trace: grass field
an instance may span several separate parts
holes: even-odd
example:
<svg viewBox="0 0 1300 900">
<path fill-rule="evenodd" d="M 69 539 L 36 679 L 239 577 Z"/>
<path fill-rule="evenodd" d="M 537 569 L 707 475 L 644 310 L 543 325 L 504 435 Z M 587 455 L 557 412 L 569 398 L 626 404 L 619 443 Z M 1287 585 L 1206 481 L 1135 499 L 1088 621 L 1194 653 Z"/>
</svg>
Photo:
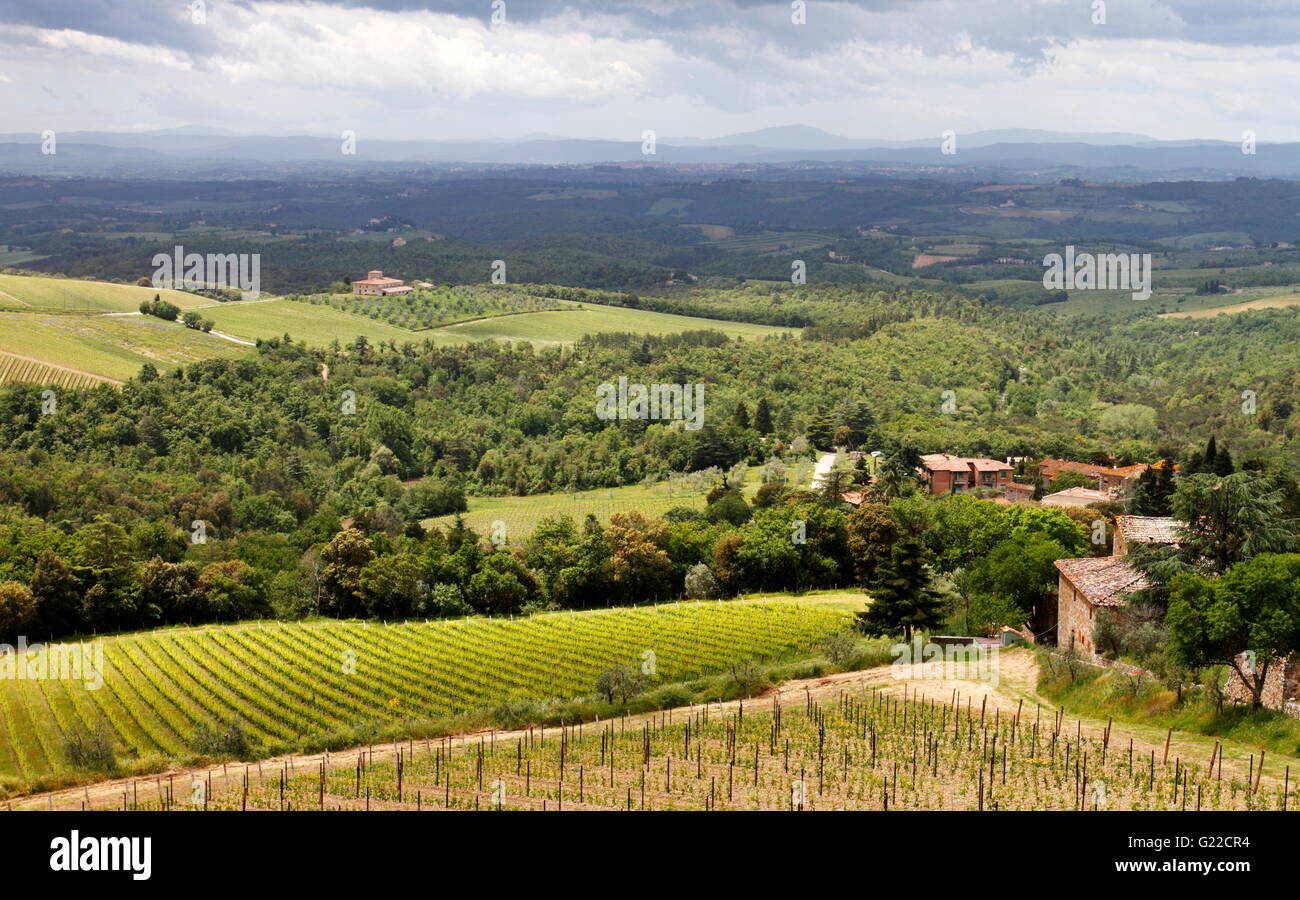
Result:
<svg viewBox="0 0 1300 900">
<path fill-rule="evenodd" d="M 329 345 L 335 338 L 345 345 L 362 335 L 372 342 L 395 340 L 399 342 L 419 339 L 413 332 L 365 317 L 335 310 L 329 307 L 313 305 L 286 300 L 270 300 L 251 303 L 230 303 L 213 306 L 202 313 L 214 322 L 216 330 L 250 341 L 281 337 L 287 333 L 297 341 L 316 346 Z"/>
<path fill-rule="evenodd" d="M 31 251 L 21 251 L 3 248 L 0 248 L 0 268 L 9 267 L 18 267 L 26 263 L 44 258 L 42 255 Z"/>
<path fill-rule="evenodd" d="M 505 537 L 508 542 L 526 538 L 541 519 L 568 515 L 580 524 L 588 514 L 593 514 L 605 524 L 614 513 L 638 512 L 647 517 L 659 517 L 673 507 L 704 508 L 706 497 L 713 484 L 704 483 L 694 488 L 678 477 L 671 487 L 667 481 L 564 493 L 559 492 L 526 496 L 486 497 L 468 497 L 468 512 L 461 514 L 466 524 L 484 536 L 493 531 L 493 523 L 499 521 L 505 524 Z M 743 492 L 751 498 L 760 485 L 761 467 L 751 467 L 747 473 Z M 423 525 L 447 527 L 456 519 L 454 514 L 424 520 Z M 792 478 L 800 477 L 805 488 L 812 477 L 813 464 L 807 463 L 803 472 L 790 472 Z"/>
<path fill-rule="evenodd" d="M 602 332 L 630 332 L 649 335 L 662 335 L 702 329 L 718 330 L 731 337 L 749 338 L 776 335 L 797 330 L 738 322 L 675 315 L 642 310 L 584 304 L 583 309 L 576 311 L 552 311 L 522 314 L 495 318 L 418 333 L 422 336 L 433 335 L 436 340 L 446 340 L 450 336 L 452 342 L 488 339 L 528 341 L 538 344 L 556 344 L 571 343 L 584 335 Z"/>
<path fill-rule="evenodd" d="M 6 307 L 45 310 L 91 312 L 128 312 L 137 311 L 141 302 L 151 300 L 157 295 L 183 309 L 197 308 L 215 305 L 215 301 L 187 292 L 81 280 L 0 274 L 0 303 Z"/>
<path fill-rule="evenodd" d="M 560 310 L 502 316 L 428 330 L 412 331 L 323 306 L 278 300 L 246 304 L 226 304 L 205 310 L 204 315 L 215 322 L 217 330 L 248 340 L 276 337 L 289 333 L 295 340 L 322 346 L 337 338 L 344 344 L 363 334 L 371 341 L 423 342 L 426 338 L 441 346 L 491 339 L 551 344 L 571 343 L 586 334 L 601 332 L 628 332 L 656 335 L 708 328 L 719 330 L 733 337 L 753 337 L 779 334 L 790 329 L 587 304 L 580 310 Z"/>
<path fill-rule="evenodd" d="M 116 380 L 125 380 L 136 375 L 143 364 L 149 362 L 160 368 L 216 357 L 235 357 L 247 351 L 220 338 L 175 323 L 144 316 L 62 315 L 2 310 L 0 314 L 0 351 L 28 357 Z"/>
<path fill-rule="evenodd" d="M 580 524 L 590 512 L 606 524 L 612 514 L 624 512 L 639 512 L 648 517 L 660 516 L 675 505 L 699 509 L 704 507 L 708 486 L 701 490 L 677 489 L 670 494 L 666 483 L 661 482 L 651 486 L 635 485 L 575 492 L 543 494 L 521 497 L 472 497 L 468 499 L 469 511 L 461 515 L 466 523 L 481 535 L 490 534 L 494 521 L 505 523 L 505 536 L 508 541 L 525 538 L 543 518 L 567 515 Z M 423 524 L 445 527 L 454 521 L 455 515 L 427 519 Z"/>
<path fill-rule="evenodd" d="M 0 380 L 48 381 L 55 369 L 70 369 L 52 380 L 66 386 L 96 377 L 120 381 L 133 377 L 146 361 L 159 366 L 186 364 L 206 358 L 236 356 L 249 350 L 224 339 L 155 318 L 136 315 L 106 315 L 105 311 L 135 312 L 140 301 L 161 293 L 181 306 L 201 309 L 218 331 L 246 341 L 288 335 L 311 346 L 326 346 L 336 339 L 347 345 L 362 334 L 370 341 L 422 342 L 427 339 L 439 345 L 456 345 L 482 340 L 528 341 L 543 345 L 571 343 L 586 334 L 615 331 L 657 335 L 709 328 L 737 338 L 780 334 L 787 329 L 588 304 L 581 308 L 500 316 L 417 332 L 328 307 L 279 299 L 221 304 L 190 294 L 121 285 L 0 274 L 0 352 L 28 358 L 25 366 L 11 360 L 0 373 Z"/>
<path fill-rule="evenodd" d="M 850 616 L 837 600 L 804 604 L 782 598 L 556 613 L 513 619 L 474 618 L 383 625 L 363 622 L 256 623 L 162 630 L 101 639 L 102 664 L 59 677 L 0 678 L 0 776 L 12 787 L 68 772 L 62 739 L 102 725 L 110 731 L 121 761 L 191 757 L 195 733 L 204 723 L 237 719 L 246 726 L 262 756 L 329 742 L 375 729 L 493 707 L 508 701 L 592 695 L 597 673 L 611 665 L 639 663 L 652 650 L 658 683 L 717 673 L 736 660 L 774 658 L 808 650 L 813 643 L 845 626 Z M 40 662 L 50 651 L 30 650 L 12 660 Z M 92 690 L 93 672 L 102 675 L 102 686 Z"/>
</svg>

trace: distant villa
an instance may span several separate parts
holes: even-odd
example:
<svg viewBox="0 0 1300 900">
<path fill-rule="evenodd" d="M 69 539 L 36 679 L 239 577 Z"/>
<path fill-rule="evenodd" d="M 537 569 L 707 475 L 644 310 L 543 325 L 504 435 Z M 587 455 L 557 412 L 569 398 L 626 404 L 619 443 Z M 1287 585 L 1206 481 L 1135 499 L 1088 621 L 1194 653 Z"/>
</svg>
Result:
<svg viewBox="0 0 1300 900">
<path fill-rule="evenodd" d="M 366 279 L 353 282 L 353 289 L 355 294 L 379 295 L 384 296 L 402 294 L 412 292 L 414 289 L 401 280 L 389 277 L 385 277 L 382 270 L 370 270 Z"/>
</svg>

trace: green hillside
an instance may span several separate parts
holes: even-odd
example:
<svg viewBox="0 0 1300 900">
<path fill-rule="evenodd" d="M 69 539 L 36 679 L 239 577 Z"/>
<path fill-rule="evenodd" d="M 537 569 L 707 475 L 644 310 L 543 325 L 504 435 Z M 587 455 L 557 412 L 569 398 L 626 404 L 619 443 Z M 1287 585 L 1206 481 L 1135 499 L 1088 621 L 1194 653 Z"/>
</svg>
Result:
<svg viewBox="0 0 1300 900">
<path fill-rule="evenodd" d="M 62 315 L 0 310 L 0 350 L 119 381 L 136 376 L 144 363 L 153 363 L 158 369 L 217 357 L 235 357 L 247 352 L 247 348 L 177 323 L 140 315 Z"/>
<path fill-rule="evenodd" d="M 18 309 L 53 310 L 69 312 L 136 312 L 141 302 L 153 299 L 156 295 L 182 309 L 198 308 L 215 305 L 215 301 L 187 292 L 129 285 L 70 279 L 0 274 L 0 306 Z"/>
<path fill-rule="evenodd" d="M 499 316 L 439 328 L 412 331 L 322 305 L 314 305 L 285 300 L 250 303 L 232 303 L 206 309 L 203 314 L 215 322 L 217 330 L 246 340 L 267 339 L 287 335 L 310 345 L 325 345 L 336 339 L 346 344 L 360 334 L 372 341 L 431 341 L 438 345 L 462 344 L 489 339 L 552 344 L 571 343 L 586 334 L 602 332 L 627 332 L 650 335 L 660 335 L 700 329 L 717 329 L 733 337 L 752 337 L 778 334 L 789 329 L 615 307 L 586 304 L 582 309 L 548 311 Z"/>
</svg>

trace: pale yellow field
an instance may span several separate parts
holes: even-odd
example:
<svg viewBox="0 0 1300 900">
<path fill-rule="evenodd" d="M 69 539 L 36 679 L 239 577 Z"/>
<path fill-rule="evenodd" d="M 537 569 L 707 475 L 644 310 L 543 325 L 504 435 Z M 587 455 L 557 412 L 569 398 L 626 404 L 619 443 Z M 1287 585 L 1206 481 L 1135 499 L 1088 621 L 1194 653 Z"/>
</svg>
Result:
<svg viewBox="0 0 1300 900">
<path fill-rule="evenodd" d="M 1162 318 L 1209 318 L 1222 314 L 1232 314 L 1254 310 L 1280 308 L 1300 305 L 1300 292 L 1269 297 L 1261 298 L 1234 304 L 1188 311 L 1162 314 Z"/>
</svg>

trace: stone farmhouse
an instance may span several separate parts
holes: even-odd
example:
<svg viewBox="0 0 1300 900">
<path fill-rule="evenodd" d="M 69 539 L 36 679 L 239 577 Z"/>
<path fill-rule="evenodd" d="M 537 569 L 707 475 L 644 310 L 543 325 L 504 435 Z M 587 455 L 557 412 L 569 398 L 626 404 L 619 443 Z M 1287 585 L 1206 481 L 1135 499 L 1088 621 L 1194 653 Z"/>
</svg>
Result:
<svg viewBox="0 0 1300 900">
<path fill-rule="evenodd" d="M 353 290 L 355 294 L 386 296 L 391 295 L 398 295 L 412 292 L 414 289 L 399 279 L 384 276 L 383 270 L 370 270 L 367 278 L 353 282 Z"/>
<path fill-rule="evenodd" d="M 1055 566 L 1059 570 L 1057 628 L 1057 645 L 1064 647 L 1073 646 L 1087 657 L 1097 657 L 1092 638 L 1099 608 L 1124 606 L 1130 593 L 1148 586 L 1145 577 L 1117 556 L 1105 557 L 1062 559 L 1056 561 Z"/>
<path fill-rule="evenodd" d="M 1149 585 L 1145 577 L 1124 560 L 1131 548 L 1138 543 L 1172 544 L 1178 542 L 1178 520 L 1164 517 L 1121 516 L 1117 518 L 1112 556 L 1056 560 L 1055 565 L 1059 572 L 1056 621 L 1051 623 L 1050 616 L 1040 616 L 1035 623 L 1041 633 L 1055 626 L 1058 646 L 1073 646 L 1087 658 L 1097 659 L 1092 636 L 1098 610 L 1105 607 L 1124 607 L 1130 594 Z"/>
</svg>

